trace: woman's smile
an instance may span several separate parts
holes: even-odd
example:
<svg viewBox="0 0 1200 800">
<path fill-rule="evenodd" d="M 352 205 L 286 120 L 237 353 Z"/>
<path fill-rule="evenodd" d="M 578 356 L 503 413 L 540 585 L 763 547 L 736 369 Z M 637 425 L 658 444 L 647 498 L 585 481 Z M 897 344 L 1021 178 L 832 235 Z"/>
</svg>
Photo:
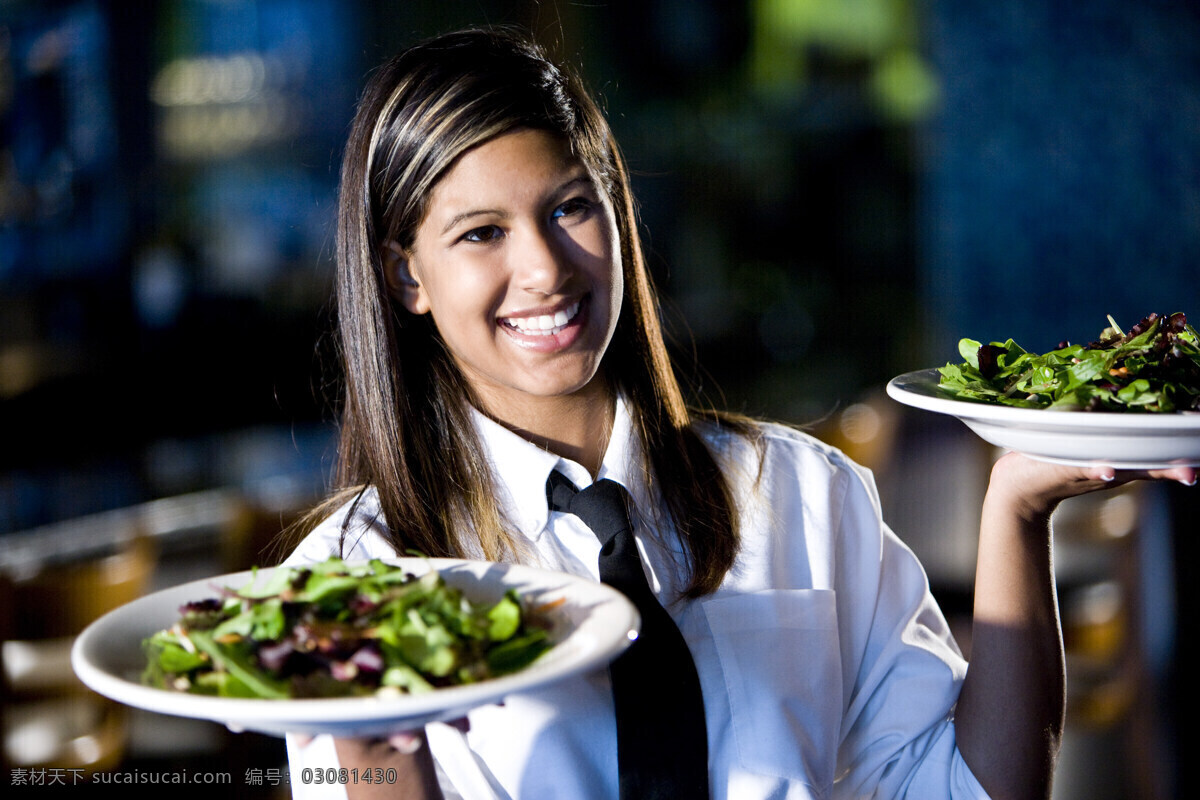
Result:
<svg viewBox="0 0 1200 800">
<path fill-rule="evenodd" d="M 546 352 L 567 347 L 574 341 L 585 320 L 581 313 L 584 303 L 581 299 L 561 308 L 554 310 L 529 310 L 500 318 L 500 324 L 519 346 Z"/>
</svg>

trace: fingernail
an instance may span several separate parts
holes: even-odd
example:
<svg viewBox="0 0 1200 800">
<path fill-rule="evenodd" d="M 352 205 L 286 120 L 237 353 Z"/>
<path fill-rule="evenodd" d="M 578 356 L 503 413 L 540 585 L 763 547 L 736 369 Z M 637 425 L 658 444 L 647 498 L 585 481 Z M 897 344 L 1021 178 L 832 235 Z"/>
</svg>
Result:
<svg viewBox="0 0 1200 800">
<path fill-rule="evenodd" d="M 414 754 L 421 749 L 422 744 L 422 740 L 420 736 L 408 734 L 397 734 L 389 737 L 389 742 L 395 750 L 404 755 L 410 755 Z"/>
</svg>

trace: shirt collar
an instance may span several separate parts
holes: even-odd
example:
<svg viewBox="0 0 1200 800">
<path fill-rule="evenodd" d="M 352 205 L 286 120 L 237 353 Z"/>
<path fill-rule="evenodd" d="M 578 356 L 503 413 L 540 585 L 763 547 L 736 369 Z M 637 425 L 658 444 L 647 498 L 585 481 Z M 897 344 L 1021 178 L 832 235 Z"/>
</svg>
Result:
<svg viewBox="0 0 1200 800">
<path fill-rule="evenodd" d="M 593 483 L 590 472 L 580 464 L 552 453 L 532 443 L 472 407 L 474 425 L 490 464 L 502 512 L 528 539 L 537 540 L 545 530 L 548 514 L 545 487 L 551 471 L 558 469 L 581 489 Z M 619 395 L 615 404 L 613 428 L 598 476 L 619 482 L 630 491 L 635 505 L 642 505 L 646 487 L 641 477 L 641 446 L 633 427 L 626 402 Z"/>
</svg>

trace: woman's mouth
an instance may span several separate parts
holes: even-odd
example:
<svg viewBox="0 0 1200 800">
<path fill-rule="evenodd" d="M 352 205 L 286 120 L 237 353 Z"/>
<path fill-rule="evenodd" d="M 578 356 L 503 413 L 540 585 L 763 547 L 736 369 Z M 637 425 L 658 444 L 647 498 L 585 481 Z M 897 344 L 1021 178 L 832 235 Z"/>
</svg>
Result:
<svg viewBox="0 0 1200 800">
<path fill-rule="evenodd" d="M 577 315 L 582 304 L 578 301 L 565 308 L 551 314 L 506 317 L 499 319 L 502 324 L 524 335 L 531 336 L 553 336 L 562 332 Z"/>
</svg>

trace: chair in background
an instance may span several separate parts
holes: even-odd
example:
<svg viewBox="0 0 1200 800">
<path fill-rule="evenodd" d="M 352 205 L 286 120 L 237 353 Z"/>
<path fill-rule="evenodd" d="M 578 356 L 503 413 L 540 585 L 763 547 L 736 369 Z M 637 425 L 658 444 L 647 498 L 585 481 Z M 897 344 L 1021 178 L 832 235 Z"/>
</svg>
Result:
<svg viewBox="0 0 1200 800">
<path fill-rule="evenodd" d="M 156 562 L 156 548 L 151 538 L 133 535 L 114 552 L 88 560 L 48 564 L 30 577 L 0 576 L 0 717 L 3 723 L 3 765 L 6 769 L 27 768 L 77 769 L 92 772 L 109 770 L 119 764 L 125 755 L 128 732 L 127 709 L 88 690 L 75 676 L 70 663 L 70 649 L 76 635 L 101 615 L 139 597 L 149 589 Z"/>
</svg>

